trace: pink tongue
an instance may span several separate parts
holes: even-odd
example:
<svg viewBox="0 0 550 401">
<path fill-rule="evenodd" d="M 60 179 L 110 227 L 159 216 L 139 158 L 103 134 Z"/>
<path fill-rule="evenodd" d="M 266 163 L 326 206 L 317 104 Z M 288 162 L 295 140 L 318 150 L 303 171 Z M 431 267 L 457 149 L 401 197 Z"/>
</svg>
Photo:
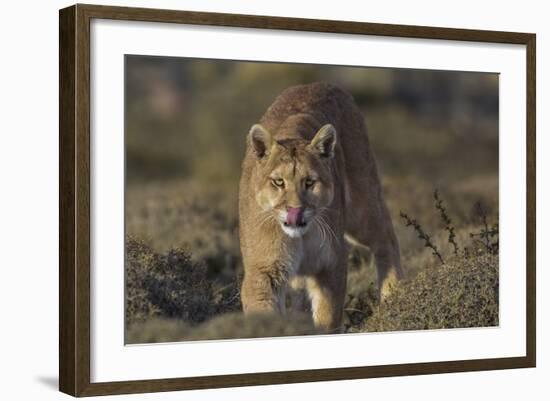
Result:
<svg viewBox="0 0 550 401">
<path fill-rule="evenodd" d="M 291 207 L 287 208 L 287 218 L 286 220 L 287 224 L 295 226 L 301 224 L 302 222 L 303 213 L 303 209 L 301 208 L 294 208 Z"/>
</svg>

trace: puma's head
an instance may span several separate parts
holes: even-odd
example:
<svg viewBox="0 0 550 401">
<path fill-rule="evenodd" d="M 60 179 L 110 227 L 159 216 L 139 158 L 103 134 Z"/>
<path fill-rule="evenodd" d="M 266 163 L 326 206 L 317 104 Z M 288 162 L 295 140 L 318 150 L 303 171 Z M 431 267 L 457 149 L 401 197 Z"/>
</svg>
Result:
<svg viewBox="0 0 550 401">
<path fill-rule="evenodd" d="M 252 127 L 248 136 L 248 144 L 255 154 L 257 166 L 256 182 L 254 184 L 256 200 L 263 211 L 275 219 L 286 234 L 291 237 L 300 237 L 306 233 L 312 224 L 323 224 L 323 212 L 331 203 L 334 197 L 334 189 L 333 176 L 331 172 L 331 160 L 334 156 L 337 139 L 336 130 L 331 124 L 327 124 L 320 128 L 311 141 L 293 138 L 274 140 L 269 131 L 257 123 Z"/>
</svg>

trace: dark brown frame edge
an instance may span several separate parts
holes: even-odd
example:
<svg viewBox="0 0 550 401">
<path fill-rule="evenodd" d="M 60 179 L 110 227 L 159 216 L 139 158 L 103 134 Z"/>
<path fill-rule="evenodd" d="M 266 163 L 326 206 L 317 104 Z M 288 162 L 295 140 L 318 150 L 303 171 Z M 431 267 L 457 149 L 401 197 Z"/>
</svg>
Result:
<svg viewBox="0 0 550 401">
<path fill-rule="evenodd" d="M 536 38 L 535 34 L 338 21 L 182 11 L 88 5 L 78 4 L 61 10 L 59 15 L 60 99 L 59 116 L 60 128 L 59 213 L 60 235 L 59 239 L 60 265 L 59 310 L 59 390 L 74 396 L 85 396 L 274 384 L 398 376 L 532 367 L 536 365 L 536 288 L 535 243 L 536 189 L 535 185 L 536 55 Z M 527 46 L 527 235 L 526 286 L 527 293 L 526 356 L 519 357 L 325 369 L 131 381 L 91 383 L 90 378 L 90 103 L 90 22 L 91 18 L 221 26 L 369 35 L 518 44 Z"/>
</svg>

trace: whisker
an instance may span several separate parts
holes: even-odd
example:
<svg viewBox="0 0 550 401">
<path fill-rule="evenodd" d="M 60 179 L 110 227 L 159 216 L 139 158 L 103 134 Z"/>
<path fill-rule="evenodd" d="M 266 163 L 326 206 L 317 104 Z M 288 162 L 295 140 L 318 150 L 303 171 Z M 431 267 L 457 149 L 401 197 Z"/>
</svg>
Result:
<svg viewBox="0 0 550 401">
<path fill-rule="evenodd" d="M 320 210 L 320 216 L 327 225 L 327 226 L 331 231 L 336 241 L 336 236 L 332 228 L 325 219 L 326 216 L 327 220 L 329 216 L 323 214 L 324 211 L 328 211 L 330 209 L 326 207 L 322 207 Z"/>
<path fill-rule="evenodd" d="M 322 247 L 326 239 L 326 235 L 325 230 L 322 226 L 320 222 L 318 220 L 316 216 L 315 218 L 314 216 L 313 221 L 317 226 L 322 236 L 321 242 L 319 248 L 323 248 Z"/>
<path fill-rule="evenodd" d="M 333 230 L 324 218 L 322 214 L 320 214 L 318 215 L 319 219 L 326 228 L 333 238 L 335 242 L 337 242 L 337 238 L 336 235 Z"/>
<path fill-rule="evenodd" d="M 266 217 L 262 223 L 262 225 L 272 222 L 274 222 L 275 221 L 273 217 L 274 216 L 268 216 L 267 219 Z"/>
<path fill-rule="evenodd" d="M 258 216 L 260 216 L 264 215 L 261 219 L 259 223 L 258 222 L 258 227 L 261 227 L 267 223 L 271 221 L 275 221 L 274 217 L 272 213 L 268 211 L 269 212 L 263 212 L 258 214 Z"/>
<path fill-rule="evenodd" d="M 322 239 L 323 243 L 326 241 L 326 237 L 327 233 L 326 229 L 322 221 L 321 221 L 316 215 L 315 220 L 318 226 L 319 227 L 323 237 Z"/>
</svg>

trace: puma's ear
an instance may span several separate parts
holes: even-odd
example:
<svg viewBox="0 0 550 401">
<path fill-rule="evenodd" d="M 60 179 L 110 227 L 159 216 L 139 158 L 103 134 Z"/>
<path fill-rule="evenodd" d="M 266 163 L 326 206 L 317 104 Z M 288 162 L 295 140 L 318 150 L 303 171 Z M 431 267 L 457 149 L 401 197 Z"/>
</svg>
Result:
<svg viewBox="0 0 550 401">
<path fill-rule="evenodd" d="M 254 124 L 251 128 L 249 132 L 248 139 L 249 144 L 251 145 L 258 158 L 262 158 L 268 154 L 272 146 L 272 137 L 268 130 L 259 124 Z"/>
<path fill-rule="evenodd" d="M 334 151 L 337 139 L 337 135 L 336 130 L 332 124 L 327 124 L 322 127 L 319 130 L 311 141 L 310 145 L 309 145 L 311 149 L 322 157 L 328 158 L 332 158 L 334 155 Z"/>
</svg>

